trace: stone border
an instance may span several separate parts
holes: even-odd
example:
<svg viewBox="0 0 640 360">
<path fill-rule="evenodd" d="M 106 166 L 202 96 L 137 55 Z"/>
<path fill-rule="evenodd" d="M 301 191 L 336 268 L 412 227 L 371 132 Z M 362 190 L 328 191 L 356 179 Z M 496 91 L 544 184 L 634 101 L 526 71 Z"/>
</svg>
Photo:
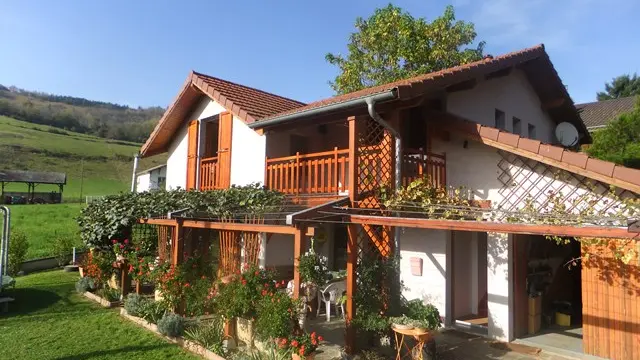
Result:
<svg viewBox="0 0 640 360">
<path fill-rule="evenodd" d="M 147 321 L 142 318 L 136 317 L 128 314 L 123 307 L 120 311 L 121 316 L 151 331 L 170 342 L 178 345 L 190 352 L 200 356 L 208 360 L 226 360 L 226 359 L 210 351 L 204 347 L 192 341 L 180 337 L 174 338 L 165 336 L 158 332 L 157 325 L 154 324 Z"/>
<path fill-rule="evenodd" d="M 102 306 L 106 308 L 111 308 L 118 307 L 121 305 L 121 301 L 119 301 L 111 302 L 101 297 L 96 294 L 89 292 L 84 292 L 83 294 L 85 297 L 98 303 Z"/>
</svg>

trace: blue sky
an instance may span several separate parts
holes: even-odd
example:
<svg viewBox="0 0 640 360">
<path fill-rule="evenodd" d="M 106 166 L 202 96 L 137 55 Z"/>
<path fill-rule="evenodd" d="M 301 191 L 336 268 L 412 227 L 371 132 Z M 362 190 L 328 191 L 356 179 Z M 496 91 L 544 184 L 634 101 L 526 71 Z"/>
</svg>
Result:
<svg viewBox="0 0 640 360">
<path fill-rule="evenodd" d="M 336 76 L 336 69 L 324 61 L 326 52 L 343 52 L 357 16 L 368 17 L 376 7 L 385 6 L 389 1 L 356 0 L 328 1 L 208 1 L 204 0 L 162 1 L 66 1 L 5 0 L 0 3 L 0 84 L 137 106 L 169 105 L 191 69 L 307 102 L 333 95 L 328 82 Z M 605 82 L 618 74 L 640 72 L 640 46 L 637 16 L 640 11 L 640 0 L 454 0 L 457 18 L 475 22 L 479 40 L 487 41 L 487 52 L 496 55 L 543 43 L 574 100 L 578 102 L 592 101 Z M 393 2 L 418 17 L 433 18 L 441 14 L 448 1 L 405 0 Z"/>
</svg>

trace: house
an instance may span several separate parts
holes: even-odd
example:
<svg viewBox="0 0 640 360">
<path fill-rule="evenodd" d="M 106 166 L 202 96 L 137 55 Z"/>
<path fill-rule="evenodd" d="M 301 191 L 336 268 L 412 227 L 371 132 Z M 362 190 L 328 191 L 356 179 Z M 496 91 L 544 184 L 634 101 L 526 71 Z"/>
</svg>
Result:
<svg viewBox="0 0 640 360">
<path fill-rule="evenodd" d="M 567 121 L 577 129 L 580 142 L 590 141 L 589 133 L 542 45 L 531 48 L 307 104 L 193 71 L 141 150 L 142 157 L 168 152 L 166 187 L 207 190 L 258 182 L 288 195 L 292 205 L 271 218 L 253 222 L 246 219 L 147 219 L 148 223 L 173 227 L 178 235 L 188 227 L 220 231 L 227 266 L 228 254 L 243 254 L 244 258 L 287 272 L 300 284 L 295 260 L 305 251 L 310 234 L 319 239 L 320 251 L 328 256 L 333 269 L 347 269 L 347 317 L 353 316 L 358 259 L 374 254 L 387 257 L 399 254 L 404 297 L 419 298 L 437 305 L 448 326 L 465 326 L 482 332 L 488 337 L 508 341 L 520 339 L 538 331 L 539 323 L 561 302 L 569 302 L 574 325 L 583 332 L 582 340 L 575 339 L 576 351 L 613 358 L 634 358 L 627 356 L 640 350 L 631 330 L 640 323 L 634 312 L 638 299 L 625 291 L 639 285 L 636 278 L 626 279 L 622 285 L 606 281 L 612 277 L 621 280 L 627 267 L 604 279 L 591 269 L 571 272 L 563 265 L 566 258 L 580 257 L 580 247 L 554 246 L 544 235 L 636 239 L 639 235 L 628 230 L 625 218 L 614 212 L 620 197 L 636 198 L 640 192 L 640 171 L 594 159 L 558 145 L 553 132 L 557 124 Z M 477 220 L 445 220 L 381 211 L 375 192 L 383 186 L 399 187 L 427 175 L 435 186 L 465 187 L 471 200 L 492 214 Z M 566 206 L 566 222 L 541 224 L 509 220 L 530 206 L 541 213 L 552 201 Z M 572 211 L 592 205 L 599 217 L 586 226 Z M 541 303 L 530 312 L 528 293 L 543 292 Z M 174 246 L 175 262 L 181 257 L 180 239 Z M 602 300 L 615 293 L 619 303 Z M 347 346 L 354 340 L 351 330 L 347 337 Z M 610 194 L 610 185 L 617 187 L 616 195 Z M 625 320 L 618 312 L 626 308 Z"/>
<path fill-rule="evenodd" d="M 159 189 L 164 189 L 165 187 L 167 172 L 166 173 L 167 168 L 166 164 L 163 164 L 144 170 L 136 174 L 136 191 L 141 192 Z"/>
<path fill-rule="evenodd" d="M 631 112 L 638 102 L 638 96 L 631 96 L 620 98 L 593 102 L 589 103 L 577 104 L 576 107 L 578 110 L 581 118 L 590 132 L 593 132 L 606 126 L 608 122 L 615 119 L 623 113 Z"/>
</svg>

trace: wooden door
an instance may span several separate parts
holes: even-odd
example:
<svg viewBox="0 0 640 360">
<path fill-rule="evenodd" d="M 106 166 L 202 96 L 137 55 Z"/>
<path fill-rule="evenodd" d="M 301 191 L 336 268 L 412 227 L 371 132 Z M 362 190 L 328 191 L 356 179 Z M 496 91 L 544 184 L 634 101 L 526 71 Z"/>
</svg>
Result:
<svg viewBox="0 0 640 360">
<path fill-rule="evenodd" d="M 218 188 L 229 188 L 230 186 L 231 149 L 232 143 L 232 131 L 233 117 L 231 113 L 225 112 L 220 115 L 219 125 L 218 146 L 218 160 L 220 174 Z"/>
<path fill-rule="evenodd" d="M 189 123 L 188 128 L 188 140 L 187 161 L 187 165 L 186 190 L 196 189 L 196 174 L 198 163 L 197 159 L 198 141 L 198 120 L 194 120 Z"/>
</svg>

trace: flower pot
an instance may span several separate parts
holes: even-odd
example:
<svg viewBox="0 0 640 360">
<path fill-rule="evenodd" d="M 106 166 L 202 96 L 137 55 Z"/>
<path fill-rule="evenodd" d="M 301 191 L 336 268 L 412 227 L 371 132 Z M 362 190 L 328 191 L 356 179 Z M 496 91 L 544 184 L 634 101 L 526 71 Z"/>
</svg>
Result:
<svg viewBox="0 0 640 360">
<path fill-rule="evenodd" d="M 316 353 L 314 352 L 310 354 L 303 357 L 299 355 L 296 353 L 292 353 L 292 360 L 313 360 L 315 357 Z"/>
<path fill-rule="evenodd" d="M 254 338 L 254 325 L 252 320 L 241 318 L 236 318 L 236 336 L 238 340 L 243 342 L 249 347 L 253 346 Z"/>
<path fill-rule="evenodd" d="M 414 326 L 413 325 L 397 324 L 392 324 L 393 328 L 394 328 L 398 330 L 410 330 L 414 328 Z"/>
</svg>

